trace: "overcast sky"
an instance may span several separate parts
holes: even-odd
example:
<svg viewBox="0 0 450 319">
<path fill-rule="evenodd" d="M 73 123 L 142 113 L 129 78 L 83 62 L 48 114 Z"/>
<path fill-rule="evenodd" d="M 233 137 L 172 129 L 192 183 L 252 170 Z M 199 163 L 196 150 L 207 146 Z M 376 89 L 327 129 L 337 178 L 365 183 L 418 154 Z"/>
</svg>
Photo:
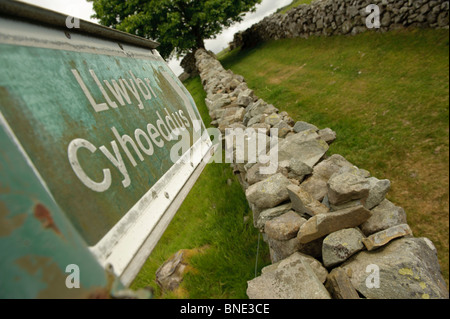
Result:
<svg viewBox="0 0 450 319">
<path fill-rule="evenodd" d="M 257 8 L 255 12 L 247 14 L 242 22 L 238 24 L 236 24 L 225 30 L 215 39 L 205 41 L 206 50 L 207 49 L 217 53 L 227 47 L 229 42 L 231 42 L 235 33 L 246 29 L 266 16 L 271 14 L 280 8 L 292 2 L 292 0 L 263 0 L 261 4 L 256 6 Z M 19 0 L 68 15 L 97 23 L 97 21 L 90 16 L 94 14 L 92 7 L 92 2 L 88 2 L 85 0 Z M 182 71 L 178 61 L 172 60 L 174 61 L 169 61 L 169 66 L 171 67 L 175 74 L 179 75 Z"/>
</svg>

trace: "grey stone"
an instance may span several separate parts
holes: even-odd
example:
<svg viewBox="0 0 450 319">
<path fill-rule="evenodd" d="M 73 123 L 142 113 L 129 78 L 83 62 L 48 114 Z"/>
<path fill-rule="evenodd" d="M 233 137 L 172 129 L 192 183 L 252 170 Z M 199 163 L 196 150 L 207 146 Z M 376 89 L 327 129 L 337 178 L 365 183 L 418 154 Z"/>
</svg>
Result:
<svg viewBox="0 0 450 319">
<path fill-rule="evenodd" d="M 241 83 L 242 81 L 239 80 L 235 78 L 233 79 L 227 84 L 226 89 L 230 91 L 234 91 Z"/>
<path fill-rule="evenodd" d="M 233 131 L 236 135 L 230 134 L 225 137 L 225 147 L 228 153 L 232 147 L 234 149 L 233 154 L 233 159 L 235 163 L 246 163 L 251 161 L 256 162 L 260 157 L 261 154 L 266 155 L 270 154 L 270 138 L 266 134 L 250 128 L 246 128 L 246 129 L 242 131 L 242 135 L 236 130 Z M 260 144 L 265 145 L 265 148 L 260 149 Z"/>
<path fill-rule="evenodd" d="M 264 119 L 268 116 L 265 114 L 259 114 L 255 116 L 251 118 L 250 118 L 247 124 L 249 127 L 255 124 L 263 123 L 266 120 Z"/>
<path fill-rule="evenodd" d="M 300 254 L 296 253 L 274 265 L 267 266 L 271 268 L 266 270 L 258 277 L 248 282 L 247 294 L 250 299 L 329 299 L 331 298 L 328 292 L 316 275 L 308 262 Z"/>
<path fill-rule="evenodd" d="M 261 171 L 261 167 L 265 167 L 269 164 L 265 164 L 257 163 L 251 167 L 247 172 L 247 182 L 251 185 L 252 185 L 265 179 L 276 173 L 282 173 L 285 175 L 287 174 L 287 170 L 286 168 L 278 167 L 276 171 L 272 174 L 262 174 Z"/>
<path fill-rule="evenodd" d="M 270 114 L 278 112 L 278 109 L 276 108 L 272 105 L 267 103 L 260 99 L 256 102 L 252 104 L 249 104 L 249 108 L 247 108 L 247 112 L 250 118 L 260 114 Z"/>
<path fill-rule="evenodd" d="M 184 259 L 184 250 L 181 250 L 176 253 L 159 267 L 156 272 L 156 276 L 155 280 L 160 287 L 162 291 L 168 292 L 169 291 L 174 291 L 180 285 L 183 280 L 184 275 L 186 271 L 187 264 Z"/>
<path fill-rule="evenodd" d="M 336 132 L 335 132 L 329 128 L 324 128 L 326 129 L 319 130 L 318 133 L 321 139 L 322 139 L 329 144 L 330 144 L 336 140 Z"/>
<path fill-rule="evenodd" d="M 390 12 L 386 11 L 382 16 L 381 20 L 380 23 L 381 21 L 381 26 L 386 27 L 388 27 L 390 25 L 391 21 L 391 16 Z"/>
<path fill-rule="evenodd" d="M 441 273 L 435 247 L 429 239 L 425 238 L 400 238 L 373 252 L 363 251 L 352 257 L 341 266 L 349 276 L 353 286 L 358 291 L 367 298 L 376 299 L 424 299 L 449 298 L 449 294 L 444 280 Z M 375 288 L 371 285 L 376 284 L 377 269 L 379 276 L 379 288 Z"/>
<path fill-rule="evenodd" d="M 283 241 L 268 237 L 267 242 L 269 246 L 270 258 L 272 263 L 276 263 L 288 257 L 299 250 L 301 243 L 300 245 L 299 241 L 297 237 L 292 238 L 288 240 L 283 240 Z"/>
<path fill-rule="evenodd" d="M 294 135 L 286 137 L 283 141 L 279 142 L 278 159 L 279 161 L 290 160 L 291 158 L 295 158 L 303 162 L 308 166 L 313 167 L 323 156 L 327 151 L 329 147 L 327 143 L 319 138 L 317 133 L 310 131 L 304 131 Z"/>
<path fill-rule="evenodd" d="M 380 204 L 385 198 L 386 195 L 390 189 L 390 181 L 386 179 L 382 180 L 380 180 L 374 177 L 371 177 L 366 180 L 369 182 L 370 188 L 368 197 L 364 205 L 369 210 Z"/>
<path fill-rule="evenodd" d="M 289 161 L 289 171 L 293 176 L 298 177 L 303 177 L 312 173 L 313 169 L 302 161 L 296 158 L 291 158 Z"/>
<path fill-rule="evenodd" d="M 269 221 L 265 225 L 265 233 L 270 237 L 274 239 L 282 241 L 291 239 L 296 237 L 301 225 L 307 221 L 299 215 L 293 211 L 290 211 L 286 213 Z"/>
<path fill-rule="evenodd" d="M 286 121 L 282 120 L 273 126 L 273 128 L 278 129 L 278 137 L 280 138 L 284 138 L 288 133 L 292 132 L 292 128 Z"/>
<path fill-rule="evenodd" d="M 350 279 L 342 268 L 337 267 L 330 272 L 327 277 L 326 286 L 327 290 L 332 294 L 333 299 L 360 299 L 358 294 L 356 290 L 351 283 Z"/>
<path fill-rule="evenodd" d="M 330 211 L 332 211 L 332 212 L 340 210 L 357 206 L 362 205 L 363 205 L 363 202 L 360 200 L 354 200 L 344 203 L 345 204 L 336 205 L 329 203 Z"/>
<path fill-rule="evenodd" d="M 250 126 L 248 126 L 255 129 L 259 129 L 263 130 L 263 133 L 267 135 L 270 133 L 270 128 L 271 128 L 269 124 L 261 123 L 257 123 Z"/>
<path fill-rule="evenodd" d="M 347 20 L 342 24 L 342 33 L 345 34 L 349 33 L 351 30 L 353 26 L 351 22 Z"/>
<path fill-rule="evenodd" d="M 308 130 L 318 131 L 319 129 L 315 126 L 312 124 L 303 121 L 300 121 L 296 122 L 293 129 L 297 133 Z"/>
<path fill-rule="evenodd" d="M 327 270 L 318 260 L 311 256 L 300 252 L 294 252 L 282 259 L 284 259 L 295 260 L 300 259 L 303 261 L 307 262 L 321 283 L 325 283 L 326 280 L 328 275 L 328 271 Z M 279 262 L 276 262 L 271 265 L 264 267 L 261 271 L 262 274 L 275 270 L 278 268 Z"/>
<path fill-rule="evenodd" d="M 239 94 L 239 95 L 236 102 L 238 105 L 246 107 L 247 106 L 253 101 L 253 99 L 248 91 L 252 91 L 251 90 L 247 90 Z"/>
<path fill-rule="evenodd" d="M 373 215 L 365 222 L 359 227 L 365 235 L 368 236 L 372 234 L 386 229 L 399 224 L 403 224 L 407 223 L 406 213 L 402 208 L 395 205 L 391 202 L 386 199 L 377 206 L 371 210 Z"/>
<path fill-rule="evenodd" d="M 343 166 L 334 174 L 329 178 L 333 178 L 335 176 L 346 173 L 350 173 L 355 175 L 359 177 L 368 179 L 370 176 L 370 172 L 364 169 L 361 169 L 355 166 Z"/>
<path fill-rule="evenodd" d="M 291 203 L 287 203 L 282 205 L 271 208 L 264 210 L 257 215 L 254 215 L 254 226 L 260 229 L 260 231 L 264 231 L 265 225 L 266 222 L 287 212 L 291 210 L 292 206 L 292 204 Z"/>
<path fill-rule="evenodd" d="M 250 186 L 248 188 L 246 191 L 246 196 L 249 202 L 253 203 L 257 207 L 262 209 L 274 207 L 290 198 L 287 190 L 287 186 L 291 184 L 289 180 L 285 176 L 280 173 L 278 173 L 264 180 Z"/>
<path fill-rule="evenodd" d="M 311 218 L 301 226 L 298 235 L 298 237 L 301 243 L 306 243 L 334 232 L 346 228 L 350 228 L 358 226 L 368 219 L 371 215 L 371 212 L 362 206 L 357 206 L 357 207 L 346 209 L 331 213 L 320 214 Z"/>
<path fill-rule="evenodd" d="M 333 154 L 333 155 L 319 163 L 315 166 L 313 172 L 313 176 L 321 178 L 328 182 L 332 175 L 339 172 L 343 167 L 350 167 L 348 168 L 355 167 L 342 156 L 338 154 Z"/>
<path fill-rule="evenodd" d="M 362 241 L 368 250 L 371 251 L 379 248 L 385 245 L 391 241 L 397 238 L 412 235 L 412 231 L 407 224 L 399 224 L 389 228 L 373 234 L 366 238 L 363 238 Z"/>
<path fill-rule="evenodd" d="M 345 173 L 333 175 L 330 179 L 327 184 L 328 188 L 328 198 L 330 203 L 334 205 L 339 205 L 354 200 L 361 199 L 365 200 L 369 196 L 370 185 L 366 178 L 361 177 L 357 174 L 350 172 Z"/>
<path fill-rule="evenodd" d="M 231 103 L 231 99 L 228 97 L 223 97 L 216 100 L 211 103 L 206 103 L 210 105 L 208 107 L 210 111 L 221 108 Z"/>
<path fill-rule="evenodd" d="M 289 195 L 289 197 L 292 203 L 292 208 L 298 212 L 306 214 L 313 216 L 320 214 L 329 212 L 329 208 L 325 205 L 313 198 L 308 192 L 304 191 L 301 187 L 294 185 L 289 185 L 287 188 Z"/>
<path fill-rule="evenodd" d="M 273 126 L 277 124 L 282 120 L 281 116 L 276 113 L 273 113 L 271 114 L 265 118 L 265 123 L 270 125 Z"/>
<path fill-rule="evenodd" d="M 437 18 L 437 22 L 439 27 L 444 27 L 449 25 L 449 13 L 444 11 L 439 14 Z"/>
<path fill-rule="evenodd" d="M 347 229 L 343 229 L 332 233 L 325 237 L 322 248 L 322 257 L 325 267 L 332 267 L 343 262 L 356 253 L 364 249 L 363 240 L 364 236 L 359 229 L 355 228 L 349 228 Z"/>
<path fill-rule="evenodd" d="M 309 193 L 313 196 L 313 198 L 319 201 L 322 201 L 327 194 L 328 190 L 327 189 L 327 182 L 326 180 L 319 177 L 313 175 L 304 181 L 300 186 L 301 189 Z"/>
<path fill-rule="evenodd" d="M 177 78 L 182 82 L 183 82 L 190 78 L 192 76 L 188 73 L 184 72 Z"/>
</svg>

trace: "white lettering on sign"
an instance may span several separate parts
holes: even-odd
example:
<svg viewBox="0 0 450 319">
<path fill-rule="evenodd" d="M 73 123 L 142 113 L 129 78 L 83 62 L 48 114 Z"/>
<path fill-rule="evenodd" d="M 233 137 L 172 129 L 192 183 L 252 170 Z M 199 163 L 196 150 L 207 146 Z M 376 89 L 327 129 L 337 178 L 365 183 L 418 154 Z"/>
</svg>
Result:
<svg viewBox="0 0 450 319">
<path fill-rule="evenodd" d="M 166 72 L 162 72 L 163 75 L 180 95 L 187 108 L 190 119 L 181 110 L 171 113 L 164 107 L 164 112 L 156 111 L 156 122 L 147 124 L 146 128 L 136 128 L 133 134 L 124 134 L 115 127 L 111 127 L 111 131 L 114 138 L 108 145 L 102 145 L 98 148 L 88 140 L 80 138 L 75 139 L 68 144 L 68 156 L 71 167 L 81 182 L 87 187 L 96 192 L 103 192 L 109 189 L 112 183 L 112 175 L 110 169 L 102 168 L 103 180 L 99 182 L 90 177 L 83 168 L 78 158 L 79 151 L 85 149 L 96 156 L 101 154 L 115 167 L 122 177 L 122 184 L 125 189 L 132 183 L 126 164 L 127 160 L 133 168 L 145 161 L 146 157 L 153 155 L 156 147 L 163 148 L 165 143 L 176 139 L 192 125 L 200 129 L 194 114 L 189 109 L 189 101 L 182 91 Z M 94 110 L 97 113 L 109 110 L 111 108 L 116 109 L 127 104 L 132 104 L 131 96 L 135 98 L 139 109 L 144 109 L 143 101 L 150 100 L 157 96 L 150 84 L 150 79 L 146 78 L 143 80 L 135 76 L 130 69 L 129 73 L 131 77 L 127 80 L 122 78 L 118 79 L 103 80 L 103 85 L 93 69 L 89 70 L 90 75 L 104 98 L 105 102 L 97 102 L 76 69 L 72 69 L 71 71 Z"/>
<path fill-rule="evenodd" d="M 103 169 L 104 178 L 102 182 L 96 182 L 91 179 L 84 171 L 81 166 L 78 160 L 77 153 L 80 148 L 86 148 L 92 153 L 96 152 L 97 148 L 92 144 L 88 141 L 83 139 L 78 138 L 70 142 L 68 149 L 68 153 L 69 161 L 75 173 L 80 180 L 88 187 L 93 190 L 98 192 L 102 192 L 106 190 L 110 187 L 111 183 L 111 174 L 109 169 Z"/>
<path fill-rule="evenodd" d="M 186 127 L 191 127 L 189 121 L 182 110 L 171 114 L 165 109 L 167 115 L 164 122 L 157 111 L 158 118 L 157 127 L 149 122 L 145 130 L 139 128 L 134 131 L 134 139 L 130 136 L 126 134 L 120 134 L 116 128 L 112 126 L 111 130 L 115 139 L 110 142 L 112 150 L 112 152 L 104 145 L 100 146 L 99 149 L 121 174 L 123 178 L 122 183 L 125 188 L 131 185 L 131 181 L 125 163 L 124 158 L 128 160 L 134 168 L 141 162 L 145 160 L 144 155 L 151 156 L 154 152 L 154 145 L 160 148 L 164 147 L 164 140 L 169 141 L 175 139 L 175 135 L 169 132 L 186 131 Z M 100 183 L 93 180 L 85 173 L 78 160 L 78 151 L 83 148 L 87 149 L 92 153 L 97 152 L 97 147 L 85 139 L 78 138 L 70 142 L 68 149 L 68 155 L 70 164 L 76 175 L 84 185 L 96 192 L 105 192 L 111 185 L 111 172 L 108 168 L 103 169 L 103 179 Z M 123 157 L 121 151 L 126 155 Z M 175 128 L 171 125 L 177 125 Z M 171 131 L 167 128 L 170 127 Z"/>
<path fill-rule="evenodd" d="M 142 102 L 141 95 L 144 97 L 144 100 L 152 100 L 152 95 L 157 96 L 150 85 L 150 79 L 144 78 L 145 82 L 141 79 L 136 77 L 131 70 L 129 72 L 131 77 L 128 81 L 122 78 L 117 80 L 111 79 L 112 86 L 107 80 L 103 81 L 110 92 L 117 100 L 121 106 L 125 106 L 125 100 L 128 104 L 132 104 L 128 91 L 135 97 L 138 102 L 139 109 L 145 108 Z M 76 69 L 71 69 L 72 72 L 87 98 L 96 112 L 101 112 L 109 109 L 108 105 L 112 108 L 117 108 L 118 106 L 116 102 L 112 100 L 99 80 L 94 70 L 90 69 L 89 71 L 93 79 L 106 101 L 106 103 L 97 103 L 81 77 L 79 73 Z"/>
<path fill-rule="evenodd" d="M 72 68 L 72 73 L 73 73 L 77 81 L 78 82 L 87 98 L 96 112 L 100 112 L 103 111 L 108 110 L 108 107 L 106 103 L 103 103 L 97 104 L 87 87 L 81 78 L 77 70 L 73 69 Z"/>
</svg>

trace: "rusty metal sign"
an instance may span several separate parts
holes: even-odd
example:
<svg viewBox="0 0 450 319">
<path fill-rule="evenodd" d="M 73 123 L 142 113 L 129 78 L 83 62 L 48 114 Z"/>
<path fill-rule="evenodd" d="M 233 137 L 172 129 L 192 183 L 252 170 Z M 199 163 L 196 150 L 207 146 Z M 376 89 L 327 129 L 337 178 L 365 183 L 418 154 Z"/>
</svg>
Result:
<svg viewBox="0 0 450 319">
<path fill-rule="evenodd" d="M 80 29 L 68 29 L 62 25 L 65 16 L 23 4 L 13 5 L 9 2 L 1 2 L 0 29 L 0 125 L 20 152 L 45 190 L 56 204 L 102 266 L 111 268 L 126 286 L 130 283 L 160 237 L 204 166 L 204 160 L 211 152 L 211 142 L 208 136 L 200 134 L 205 129 L 193 99 L 154 48 L 156 43 L 82 21 Z M 181 132 L 190 133 L 189 149 L 178 148 Z M 11 187 L 1 182 L 2 196 L 4 187 Z"/>
</svg>

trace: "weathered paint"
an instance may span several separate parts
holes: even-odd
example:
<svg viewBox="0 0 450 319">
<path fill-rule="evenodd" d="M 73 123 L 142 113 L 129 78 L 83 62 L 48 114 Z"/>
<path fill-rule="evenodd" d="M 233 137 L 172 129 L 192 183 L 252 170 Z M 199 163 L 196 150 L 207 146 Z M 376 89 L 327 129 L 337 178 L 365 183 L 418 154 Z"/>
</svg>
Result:
<svg viewBox="0 0 450 319">
<path fill-rule="evenodd" d="M 100 295 L 104 297 L 109 296 L 108 288 L 108 276 L 90 251 L 86 248 L 86 244 L 44 188 L 20 151 L 5 131 L 4 127 L 0 125 L 0 148 L 1 152 L 0 161 L 0 298 L 86 298 Z M 65 269 L 68 264 L 78 264 L 82 270 L 80 274 L 81 289 L 68 289 L 65 285 L 66 274 Z"/>
<path fill-rule="evenodd" d="M 0 278 L 0 297 L 104 297 L 121 285 L 130 283 L 160 237 L 204 166 L 203 157 L 210 156 L 211 142 L 207 135 L 199 135 L 204 127 L 192 98 L 156 51 L 149 50 L 153 43 L 135 46 L 143 41 L 121 33 L 116 37 L 127 41 L 114 43 L 115 31 L 108 30 L 107 40 L 94 33 L 103 34 L 105 30 L 96 25 L 69 31 L 54 21 L 64 21 L 64 17 L 54 12 L 47 21 L 39 21 L 47 12 L 26 7 L 24 20 L 15 20 L 0 11 L 0 104 L 1 151 L 0 172 L 0 273 L 8 275 Z M 175 127 L 184 127 L 190 135 L 190 150 L 183 149 L 183 157 L 177 161 L 170 160 L 170 150 L 180 139 L 168 136 Z M 65 266 L 76 264 L 81 271 L 81 288 L 69 289 L 65 286 Z"/>
<path fill-rule="evenodd" d="M 163 74 L 170 72 L 164 62 L 154 59 L 144 60 L 32 47 L 22 47 L 0 44 L 2 72 L 0 79 L 0 110 L 42 176 L 53 195 L 79 231 L 90 245 L 96 244 L 164 174 L 173 164 L 170 160 L 170 149 L 177 141 L 158 140 L 165 144 L 161 148 L 153 144 L 154 154 L 149 156 L 140 151 L 145 161 L 141 161 L 131 145 L 127 143 L 133 162 L 125 153 L 112 129 L 121 136 L 128 135 L 135 141 L 134 133 L 137 128 L 146 132 L 148 123 L 157 127 L 159 116 L 164 120 L 167 111 L 171 115 L 181 109 L 189 122 L 191 135 L 193 126 L 185 106 Z M 127 90 L 132 103 L 121 106 L 117 99 L 118 108 L 108 107 L 105 111 L 95 112 L 73 74 L 72 70 L 77 70 L 96 102 L 105 100 L 89 70 L 93 69 L 100 82 L 123 79 L 130 81 L 130 70 L 138 79 L 149 79 L 154 93 L 151 100 L 143 101 L 144 109 L 139 109 L 137 99 Z M 86 174 L 94 181 L 102 181 L 104 168 L 111 171 L 111 185 L 105 192 L 96 192 L 85 186 L 75 174 L 68 159 L 68 145 L 77 138 L 87 140 L 98 149 L 103 145 L 114 155 L 111 142 L 116 142 L 129 175 L 130 184 L 127 188 L 122 185 L 123 175 L 99 150 L 92 154 L 84 149 L 78 152 L 79 162 Z M 75 194 L 83 194 L 82 202 Z M 164 125 L 159 126 L 165 131 Z"/>
</svg>

